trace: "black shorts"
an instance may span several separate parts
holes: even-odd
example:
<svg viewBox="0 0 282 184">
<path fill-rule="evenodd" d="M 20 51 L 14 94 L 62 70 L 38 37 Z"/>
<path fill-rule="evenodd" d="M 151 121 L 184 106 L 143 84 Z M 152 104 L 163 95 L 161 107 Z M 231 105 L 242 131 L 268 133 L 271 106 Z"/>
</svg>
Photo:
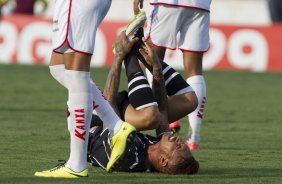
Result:
<svg viewBox="0 0 282 184">
<path fill-rule="evenodd" d="M 128 92 L 126 91 L 122 91 L 120 92 L 119 92 L 116 99 L 117 101 L 117 106 L 120 113 L 121 119 L 124 121 L 125 120 L 124 115 L 125 117 L 125 112 L 127 107 L 130 103 L 128 96 Z"/>
</svg>

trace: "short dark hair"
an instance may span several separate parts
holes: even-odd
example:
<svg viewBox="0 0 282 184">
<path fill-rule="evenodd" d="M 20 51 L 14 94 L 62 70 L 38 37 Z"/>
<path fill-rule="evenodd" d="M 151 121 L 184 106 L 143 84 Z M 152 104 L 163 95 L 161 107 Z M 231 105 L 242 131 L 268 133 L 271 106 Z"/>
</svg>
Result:
<svg viewBox="0 0 282 184">
<path fill-rule="evenodd" d="M 199 168 L 199 164 L 198 161 L 195 160 L 194 157 L 191 157 L 187 159 L 180 159 L 179 162 L 175 162 L 174 164 L 170 164 L 166 167 L 165 172 L 165 173 L 170 174 L 194 174 L 198 173 Z"/>
</svg>

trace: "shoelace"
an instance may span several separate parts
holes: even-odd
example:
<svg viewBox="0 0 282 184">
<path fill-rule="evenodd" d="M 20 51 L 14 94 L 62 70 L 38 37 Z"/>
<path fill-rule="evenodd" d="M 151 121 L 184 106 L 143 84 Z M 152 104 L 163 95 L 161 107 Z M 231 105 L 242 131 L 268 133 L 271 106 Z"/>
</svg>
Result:
<svg viewBox="0 0 282 184">
<path fill-rule="evenodd" d="M 56 167 L 50 170 L 50 172 L 53 172 L 63 167 L 65 167 L 66 161 L 67 160 L 58 160 L 59 163 L 58 163 Z"/>
</svg>

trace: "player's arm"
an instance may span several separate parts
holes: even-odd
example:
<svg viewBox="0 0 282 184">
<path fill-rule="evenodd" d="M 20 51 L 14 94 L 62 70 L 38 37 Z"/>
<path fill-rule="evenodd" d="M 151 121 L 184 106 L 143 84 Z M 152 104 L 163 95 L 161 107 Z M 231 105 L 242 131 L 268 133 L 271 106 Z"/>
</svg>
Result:
<svg viewBox="0 0 282 184">
<path fill-rule="evenodd" d="M 154 66 L 153 64 L 153 91 L 157 102 L 159 106 L 159 110 L 162 115 L 162 120 L 159 125 L 159 126 L 156 130 L 157 135 L 160 135 L 166 132 L 170 132 L 169 130 L 168 111 L 168 101 L 167 96 L 164 79 L 162 72 L 161 66 Z"/>
<path fill-rule="evenodd" d="M 120 76 L 122 64 L 123 58 L 118 57 L 120 56 L 115 56 L 114 59 L 114 61 L 112 65 L 106 81 L 105 87 L 103 93 L 106 99 L 108 100 L 112 107 L 119 116 L 120 116 L 117 106 L 116 102 L 116 98 L 119 86 L 120 80 Z"/>
<path fill-rule="evenodd" d="M 164 79 L 162 72 L 162 67 L 160 63 L 159 57 L 157 55 L 149 45 L 149 44 L 145 42 L 145 46 L 141 49 L 140 48 L 140 52 L 147 62 L 151 64 L 153 69 L 152 73 L 153 75 L 153 90 L 156 100 L 158 104 L 159 110 L 162 116 L 162 120 L 156 130 L 157 135 L 160 135 L 166 132 L 171 132 L 169 131 L 168 110 L 168 101 L 167 96 Z"/>
<path fill-rule="evenodd" d="M 118 92 L 120 80 L 120 75 L 121 71 L 122 63 L 127 53 L 129 53 L 133 45 L 137 42 L 138 38 L 129 41 L 126 37 L 125 32 L 124 30 L 118 37 L 115 42 L 115 50 L 114 61 L 109 72 L 103 93 L 105 97 L 109 102 L 117 114 L 119 115 L 119 112 L 117 107 L 116 98 Z"/>
</svg>

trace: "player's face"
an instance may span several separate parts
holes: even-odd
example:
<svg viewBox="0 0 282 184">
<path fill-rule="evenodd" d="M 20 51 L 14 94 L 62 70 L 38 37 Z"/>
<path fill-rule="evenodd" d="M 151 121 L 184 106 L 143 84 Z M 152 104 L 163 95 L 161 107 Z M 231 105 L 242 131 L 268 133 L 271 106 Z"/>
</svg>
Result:
<svg viewBox="0 0 282 184">
<path fill-rule="evenodd" d="M 167 156 L 170 161 L 173 161 L 174 159 L 183 158 L 188 158 L 192 157 L 192 154 L 190 150 L 183 140 L 181 138 L 172 136 L 173 135 L 168 134 L 164 134 L 160 142 L 160 147 Z"/>
</svg>

